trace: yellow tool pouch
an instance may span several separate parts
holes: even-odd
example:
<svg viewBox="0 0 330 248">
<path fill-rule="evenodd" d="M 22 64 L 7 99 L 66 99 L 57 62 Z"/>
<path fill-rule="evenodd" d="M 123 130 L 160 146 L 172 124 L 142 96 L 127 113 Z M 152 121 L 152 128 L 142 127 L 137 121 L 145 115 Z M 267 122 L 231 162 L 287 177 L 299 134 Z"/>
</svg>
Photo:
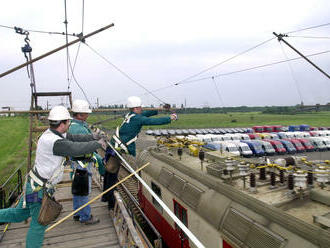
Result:
<svg viewBox="0 0 330 248">
<path fill-rule="evenodd" d="M 44 192 L 42 200 L 41 208 L 39 213 L 38 220 L 39 224 L 46 226 L 56 219 L 60 214 L 63 208 L 63 207 L 60 203 L 56 201 L 54 197 L 49 196 L 49 194 L 45 192 Z"/>
</svg>

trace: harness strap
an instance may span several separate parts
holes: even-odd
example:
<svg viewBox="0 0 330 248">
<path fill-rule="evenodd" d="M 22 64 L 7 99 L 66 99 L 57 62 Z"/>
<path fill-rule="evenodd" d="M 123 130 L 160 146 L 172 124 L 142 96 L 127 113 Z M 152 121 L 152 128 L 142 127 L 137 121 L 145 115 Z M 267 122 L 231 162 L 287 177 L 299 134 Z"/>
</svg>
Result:
<svg viewBox="0 0 330 248">
<path fill-rule="evenodd" d="M 88 163 L 83 163 L 83 162 L 79 160 L 75 161 L 78 162 L 78 163 L 82 168 L 86 168 L 88 165 Z"/>
<path fill-rule="evenodd" d="M 44 181 L 37 176 L 35 172 L 32 171 L 34 170 L 30 170 L 29 174 L 30 178 L 31 187 L 34 192 L 35 188 L 34 183 L 38 184 L 41 188 L 42 187 L 46 184 L 47 181 L 44 182 Z"/>
<path fill-rule="evenodd" d="M 129 123 L 131 118 L 135 116 L 137 114 L 131 114 L 127 113 L 124 119 L 124 120 L 121 125 L 116 128 L 116 131 L 114 135 L 113 134 L 113 138 L 115 141 L 115 149 L 121 148 L 123 150 L 127 153 L 128 153 L 128 149 L 127 146 L 131 144 L 137 140 L 137 136 L 136 136 L 127 142 L 125 143 L 121 141 L 119 133 L 120 128 L 126 123 L 128 124 Z"/>
</svg>

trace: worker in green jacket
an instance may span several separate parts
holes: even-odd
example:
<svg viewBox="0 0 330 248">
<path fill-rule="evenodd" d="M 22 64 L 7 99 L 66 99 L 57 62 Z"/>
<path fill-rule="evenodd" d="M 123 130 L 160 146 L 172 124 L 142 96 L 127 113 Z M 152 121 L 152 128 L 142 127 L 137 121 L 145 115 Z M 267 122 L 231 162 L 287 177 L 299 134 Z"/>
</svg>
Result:
<svg viewBox="0 0 330 248">
<path fill-rule="evenodd" d="M 115 149 L 123 153 L 129 154 L 135 157 L 136 155 L 136 146 L 135 142 L 142 127 L 146 125 L 159 125 L 168 124 L 173 121 L 178 119 L 177 114 L 173 113 L 169 116 L 157 118 L 150 118 L 150 117 L 158 114 L 158 111 L 153 110 L 149 111 L 142 111 L 142 102 L 140 98 L 136 96 L 130 96 L 127 101 L 127 106 L 130 111 L 125 117 L 121 125 L 117 127 L 116 131 L 112 138 L 111 143 L 114 145 Z M 104 177 L 104 190 L 106 190 L 117 182 L 118 171 L 114 172 L 114 173 L 106 171 Z M 113 209 L 115 201 L 113 191 L 111 191 L 104 195 L 102 199 L 104 201 L 108 201 L 108 209 Z M 115 156 L 115 153 L 109 147 L 106 152 L 105 160 L 109 159 L 111 156 Z"/>
<path fill-rule="evenodd" d="M 72 185 L 73 203 L 73 209 L 76 210 L 89 201 L 88 196 L 91 192 L 92 174 L 92 166 L 97 166 L 101 175 L 104 174 L 104 169 L 103 162 L 101 156 L 95 152 L 93 153 L 83 155 L 85 156 L 76 157 L 72 157 L 71 165 L 74 171 L 74 176 Z M 83 100 L 75 100 L 72 107 L 73 117 L 68 133 L 73 134 L 93 134 L 91 130 L 90 130 L 86 121 L 89 115 L 92 111 L 87 101 Z M 88 205 L 73 216 L 73 220 L 86 224 L 97 224 L 100 220 L 91 214 L 91 209 L 90 205 Z"/>
</svg>

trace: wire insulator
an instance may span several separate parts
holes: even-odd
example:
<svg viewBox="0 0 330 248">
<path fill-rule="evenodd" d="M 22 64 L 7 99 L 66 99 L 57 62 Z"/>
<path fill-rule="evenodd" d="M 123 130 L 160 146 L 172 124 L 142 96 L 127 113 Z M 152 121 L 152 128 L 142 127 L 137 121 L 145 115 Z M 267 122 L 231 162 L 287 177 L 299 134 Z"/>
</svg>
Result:
<svg viewBox="0 0 330 248">
<path fill-rule="evenodd" d="M 180 158 L 180 161 L 183 153 L 183 151 L 182 147 L 178 147 L 177 153 Z"/>
<path fill-rule="evenodd" d="M 250 173 L 250 188 L 255 188 L 256 186 L 256 177 L 255 173 Z"/>
<path fill-rule="evenodd" d="M 260 172 L 259 177 L 260 180 L 266 180 L 266 168 L 260 168 Z"/>
<path fill-rule="evenodd" d="M 281 185 L 282 184 L 284 184 L 284 179 L 285 181 L 284 174 L 284 170 L 280 170 L 279 173 L 280 173 L 279 176 Z"/>
<path fill-rule="evenodd" d="M 201 161 L 202 163 L 204 161 L 205 155 L 204 151 L 201 149 L 200 148 L 199 154 L 199 158 Z"/>
<path fill-rule="evenodd" d="M 276 177 L 275 172 L 271 172 L 270 175 L 270 182 L 272 187 L 275 187 L 276 181 Z"/>
<path fill-rule="evenodd" d="M 294 178 L 293 174 L 289 174 L 288 177 L 288 188 L 289 190 L 293 190 L 294 188 Z"/>
<path fill-rule="evenodd" d="M 311 170 L 309 170 L 307 176 L 307 183 L 310 187 L 311 186 L 313 185 L 314 177 L 313 179 L 313 174 Z"/>
</svg>

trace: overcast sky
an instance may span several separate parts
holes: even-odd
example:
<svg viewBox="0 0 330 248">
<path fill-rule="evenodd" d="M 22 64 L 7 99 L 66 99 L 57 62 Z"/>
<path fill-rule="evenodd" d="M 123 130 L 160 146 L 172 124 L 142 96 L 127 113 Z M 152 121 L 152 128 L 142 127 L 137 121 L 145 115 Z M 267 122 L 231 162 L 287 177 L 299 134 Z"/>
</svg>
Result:
<svg viewBox="0 0 330 248">
<path fill-rule="evenodd" d="M 160 101 L 133 82 L 96 54 L 95 50 L 132 79 L 151 91 L 170 86 L 153 93 L 162 101 L 178 105 L 185 103 L 189 106 L 237 106 L 294 105 L 302 101 L 306 104 L 324 104 L 330 102 L 330 80 L 302 59 L 229 75 L 217 76 L 223 74 L 298 57 L 290 48 L 274 39 L 253 50 L 231 59 L 229 59 L 275 36 L 271 32 L 284 33 L 329 23 L 330 1 L 326 0 L 248 0 L 217 1 L 203 0 L 190 1 L 182 0 L 169 0 L 165 1 L 147 0 L 134 1 L 84 0 L 84 35 L 113 22 L 115 26 L 86 40 L 87 46 L 82 43 L 74 72 L 77 81 L 85 91 L 91 103 L 95 105 L 98 97 L 100 105 L 125 103 L 125 99 L 132 94 L 141 96 L 145 105 L 153 104 L 158 105 Z M 21 27 L 25 29 L 56 32 L 64 32 L 64 1 L 36 0 L 30 1 L 13 0 L 3 2 L 1 6 L 0 25 Z M 64 91 L 68 89 L 66 51 L 62 50 L 34 64 L 37 91 Z M 30 103 L 30 82 L 25 68 L 1 78 L 0 106 L 12 106 L 18 109 L 27 109 Z M 293 33 L 285 39 L 305 55 L 330 51 L 330 25 Z M 15 33 L 12 29 L 0 27 L 0 74 L 26 61 L 20 48 L 24 45 L 24 36 Z M 36 57 L 65 43 L 65 36 L 29 32 L 30 43 L 33 49 L 32 56 Z M 82 0 L 67 0 L 68 33 L 78 33 L 82 32 Z M 330 74 L 330 52 L 309 58 L 325 71 Z M 84 99 L 83 95 L 75 81 L 71 80 L 70 86 L 74 99 Z M 69 47 L 72 64 L 78 48 L 78 44 Z M 218 64 L 221 64 L 187 81 L 181 81 Z M 54 105 L 67 100 L 58 98 L 50 101 L 50 105 Z M 190 82 L 200 78 L 207 78 L 199 81 Z M 45 106 L 45 101 L 40 101 L 41 105 Z M 326 37 L 324 38 L 305 38 L 307 37 Z M 183 82 L 175 87 L 176 82 Z M 76 38 L 69 37 L 70 41 Z"/>
</svg>

